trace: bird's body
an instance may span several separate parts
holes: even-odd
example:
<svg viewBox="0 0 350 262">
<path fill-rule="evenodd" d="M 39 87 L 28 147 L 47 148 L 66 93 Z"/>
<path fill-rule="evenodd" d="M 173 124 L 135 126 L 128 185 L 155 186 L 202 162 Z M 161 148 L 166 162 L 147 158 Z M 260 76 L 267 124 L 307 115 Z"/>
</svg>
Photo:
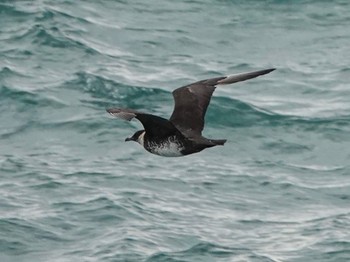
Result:
<svg viewBox="0 0 350 262">
<path fill-rule="evenodd" d="M 145 133 L 142 138 L 136 141 L 141 145 L 149 152 L 160 156 L 171 157 L 175 157 L 182 156 L 199 152 L 206 148 L 214 146 L 221 144 L 223 145 L 227 140 L 219 140 L 222 142 L 213 142 L 213 140 L 210 140 L 203 137 L 200 139 L 194 140 L 185 136 L 177 135 L 170 136 L 160 139 L 149 138 Z"/>
<path fill-rule="evenodd" d="M 124 141 L 136 141 L 141 145 L 149 152 L 160 156 L 173 157 L 182 156 L 199 152 L 206 148 L 224 144 L 226 139 L 208 139 L 202 136 L 202 131 L 204 127 L 204 117 L 212 95 L 217 85 L 229 84 L 253 78 L 269 73 L 275 69 L 268 69 L 225 77 L 221 77 L 204 80 L 185 86 L 179 88 L 173 91 L 175 106 L 173 113 L 169 120 L 153 115 L 140 112 L 130 109 L 113 108 L 106 111 L 112 115 L 129 121 L 133 118 L 138 119 L 144 127 L 144 130 L 139 130 L 131 137 Z"/>
</svg>

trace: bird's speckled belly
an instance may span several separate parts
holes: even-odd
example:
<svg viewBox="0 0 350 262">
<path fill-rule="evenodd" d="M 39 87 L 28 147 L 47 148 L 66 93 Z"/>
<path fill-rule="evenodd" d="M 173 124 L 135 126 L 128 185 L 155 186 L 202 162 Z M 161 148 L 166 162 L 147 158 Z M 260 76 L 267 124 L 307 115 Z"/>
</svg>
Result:
<svg viewBox="0 0 350 262">
<path fill-rule="evenodd" d="M 184 149 L 182 145 L 169 139 L 160 143 L 155 144 L 153 143 L 148 145 L 146 149 L 150 152 L 157 155 L 167 157 L 177 157 L 182 156 L 184 155 L 180 152 Z"/>
</svg>

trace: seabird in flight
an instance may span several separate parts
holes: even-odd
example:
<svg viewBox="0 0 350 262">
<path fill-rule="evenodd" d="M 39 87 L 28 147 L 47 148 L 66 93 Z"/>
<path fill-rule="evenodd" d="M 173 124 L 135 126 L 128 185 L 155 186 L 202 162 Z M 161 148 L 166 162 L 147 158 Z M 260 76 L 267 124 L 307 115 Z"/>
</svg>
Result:
<svg viewBox="0 0 350 262">
<path fill-rule="evenodd" d="M 169 157 L 182 156 L 199 152 L 206 148 L 224 144 L 227 139 L 209 139 L 202 136 L 202 131 L 204 127 L 204 120 L 206 111 L 213 93 L 217 85 L 221 85 L 230 84 L 246 80 L 270 73 L 275 68 L 233 75 L 225 77 L 220 77 L 203 80 L 176 89 L 172 92 L 175 100 L 175 106 L 172 114 L 169 120 L 164 118 L 130 109 L 116 108 L 106 109 L 112 115 L 129 121 L 134 118 L 138 119 L 142 124 L 145 129 L 135 132 L 130 138 L 126 138 L 125 141 L 133 141 L 137 142 L 141 145 L 149 152 L 157 155 Z"/>
</svg>

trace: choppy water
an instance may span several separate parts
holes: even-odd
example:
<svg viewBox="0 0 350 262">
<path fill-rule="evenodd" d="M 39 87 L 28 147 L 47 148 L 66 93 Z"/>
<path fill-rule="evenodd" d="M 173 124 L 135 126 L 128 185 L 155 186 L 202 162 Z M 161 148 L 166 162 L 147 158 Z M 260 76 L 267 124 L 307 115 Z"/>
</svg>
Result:
<svg viewBox="0 0 350 262">
<path fill-rule="evenodd" d="M 346 0 L 326 1 L 140 1 L 86 1 L 60 0 L 2 1 L 0 8 L 0 261 L 236 261 L 350 261 L 350 22 L 350 2 Z M 226 145 L 181 158 L 163 158 L 149 154 L 135 143 L 124 143 L 124 139 L 141 127 L 137 121 L 127 122 L 111 118 L 104 109 L 113 106 L 130 107 L 167 117 L 171 114 L 173 103 L 171 91 L 175 88 L 201 79 L 276 66 L 275 72 L 251 81 L 218 88 L 207 113 L 206 137 L 229 139 Z"/>
</svg>

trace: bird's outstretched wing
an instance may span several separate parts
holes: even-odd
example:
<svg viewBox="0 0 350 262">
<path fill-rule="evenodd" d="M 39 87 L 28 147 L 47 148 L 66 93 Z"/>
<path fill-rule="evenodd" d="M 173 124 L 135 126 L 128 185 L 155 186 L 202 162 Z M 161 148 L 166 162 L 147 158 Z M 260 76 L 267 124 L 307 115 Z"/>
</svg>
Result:
<svg viewBox="0 0 350 262">
<path fill-rule="evenodd" d="M 126 120 L 130 121 L 134 118 L 138 119 L 142 124 L 145 130 L 148 137 L 165 138 L 169 136 L 169 135 L 180 134 L 176 127 L 168 120 L 157 116 L 136 111 L 131 109 L 116 108 L 106 109 L 107 112 L 116 117 Z"/>
<path fill-rule="evenodd" d="M 234 83 L 247 80 L 262 75 L 269 73 L 276 69 L 272 68 L 272 69 L 261 70 L 252 72 L 238 74 L 224 77 L 220 77 L 203 80 L 184 86 L 174 90 L 173 94 L 175 102 L 174 110 L 169 120 L 182 132 L 190 136 L 195 136 L 200 135 L 204 127 L 204 117 L 212 95 L 217 85 L 231 84 Z"/>
</svg>

